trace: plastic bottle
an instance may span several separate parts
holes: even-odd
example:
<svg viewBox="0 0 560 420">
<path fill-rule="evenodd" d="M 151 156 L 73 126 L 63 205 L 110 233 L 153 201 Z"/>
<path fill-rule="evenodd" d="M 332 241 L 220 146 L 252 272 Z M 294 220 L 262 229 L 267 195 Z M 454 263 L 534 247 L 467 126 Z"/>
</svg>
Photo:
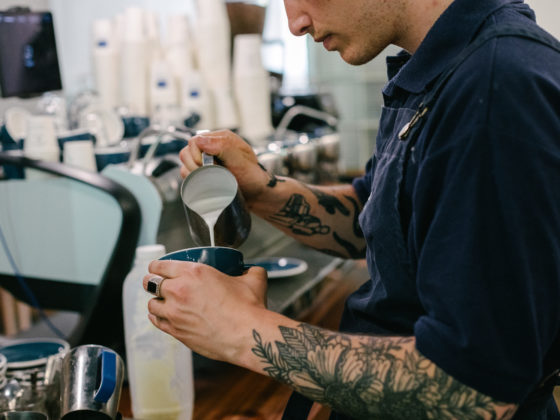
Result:
<svg viewBox="0 0 560 420">
<path fill-rule="evenodd" d="M 179 94 L 177 85 L 168 62 L 160 56 L 152 61 L 150 65 L 150 98 L 151 108 L 150 113 L 152 122 L 160 125 L 166 127 L 170 125 L 176 125 L 179 121 L 179 107 L 178 100 Z"/>
<path fill-rule="evenodd" d="M 194 393 L 191 351 L 179 341 L 153 326 L 149 320 L 147 308 L 148 302 L 153 296 L 144 291 L 141 280 L 148 272 L 149 262 L 165 255 L 165 247 L 161 245 L 146 245 L 137 248 L 135 262 L 123 285 L 123 301 L 127 370 L 133 417 L 145 420 L 192 420 Z"/>
<path fill-rule="evenodd" d="M 211 95 L 209 90 L 205 84 L 203 79 L 198 71 L 193 70 L 192 72 L 181 79 L 181 106 L 182 114 L 187 118 L 194 114 L 198 115 L 199 120 L 196 126 L 197 129 L 210 129 L 215 127 L 215 116 L 213 111 Z"/>
</svg>

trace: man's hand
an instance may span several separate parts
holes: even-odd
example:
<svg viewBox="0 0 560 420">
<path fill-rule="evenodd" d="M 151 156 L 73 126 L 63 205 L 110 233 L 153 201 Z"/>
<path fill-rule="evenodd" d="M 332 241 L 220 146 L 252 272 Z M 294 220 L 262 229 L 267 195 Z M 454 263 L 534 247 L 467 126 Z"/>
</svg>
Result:
<svg viewBox="0 0 560 420">
<path fill-rule="evenodd" d="M 266 171 L 260 166 L 256 156 L 251 146 L 245 142 L 242 138 L 230 131 L 224 130 L 206 133 L 195 136 L 190 140 L 188 146 L 181 151 L 179 156 L 184 165 L 181 169 L 181 174 L 184 178 L 190 173 L 202 165 L 202 151 L 218 158 L 226 168 L 230 170 L 236 178 L 239 186 L 245 198 L 249 203 L 265 190 L 270 178 Z"/>
<path fill-rule="evenodd" d="M 148 280 L 155 275 L 165 278 L 161 285 L 161 299 L 154 298 L 148 303 L 149 318 L 156 327 L 173 336 L 198 353 L 211 358 L 236 363 L 239 358 L 239 353 L 247 346 L 242 344 L 251 340 L 251 330 L 252 320 L 261 311 L 266 311 L 266 271 L 260 267 L 254 267 L 242 276 L 233 277 L 222 273 L 212 267 L 203 264 L 180 261 L 158 261 L 151 262 L 149 269 L 150 273 L 144 279 L 144 286 L 146 290 Z"/>
</svg>

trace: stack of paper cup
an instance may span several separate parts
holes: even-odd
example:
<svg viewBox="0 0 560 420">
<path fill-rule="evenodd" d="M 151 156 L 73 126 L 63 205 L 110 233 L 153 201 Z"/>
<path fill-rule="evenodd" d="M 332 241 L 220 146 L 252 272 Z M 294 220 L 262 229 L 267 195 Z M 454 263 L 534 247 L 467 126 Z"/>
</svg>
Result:
<svg viewBox="0 0 560 420">
<path fill-rule="evenodd" d="M 166 57 L 172 67 L 174 74 L 178 77 L 191 71 L 194 67 L 193 46 L 193 42 L 191 38 L 189 21 L 187 15 L 170 15 L 167 21 L 166 54 Z"/>
<path fill-rule="evenodd" d="M 122 61 L 121 72 L 122 104 L 128 108 L 130 114 L 136 116 L 148 116 L 148 62 L 150 55 L 149 44 L 145 35 L 145 26 L 144 11 L 136 7 L 130 7 L 125 10 L 122 25 L 121 57 Z"/>
<path fill-rule="evenodd" d="M 29 158 L 52 162 L 59 162 L 60 158 L 60 152 L 56 135 L 55 130 L 54 118 L 49 115 L 29 115 L 27 119 L 27 125 L 26 136 L 24 142 L 24 155 Z M 26 169 L 25 172 L 26 179 L 32 179 L 47 178 L 51 176 L 43 172 L 30 169 Z"/>
<path fill-rule="evenodd" d="M 225 3 L 221 0 L 197 0 L 198 12 L 196 23 L 196 34 L 197 56 L 200 71 L 213 96 L 216 128 L 238 128 L 239 124 L 235 104 L 233 100 L 231 76 L 231 47 L 230 43 L 231 31 Z"/>
<path fill-rule="evenodd" d="M 145 33 L 147 45 L 148 53 L 148 60 L 149 64 L 152 60 L 159 58 L 161 47 L 160 35 L 160 31 L 158 17 L 157 13 L 152 11 L 144 11 L 145 29 Z"/>
<path fill-rule="evenodd" d="M 0 353 L 0 389 L 3 389 L 6 384 L 7 380 L 6 376 L 7 370 L 7 357 Z"/>
<path fill-rule="evenodd" d="M 177 89 L 178 95 L 177 102 L 180 107 L 182 116 L 186 118 L 193 114 L 190 109 L 191 105 L 189 102 L 193 81 L 196 77 L 195 73 L 193 55 L 193 48 L 188 19 L 186 15 L 170 15 L 167 21 L 167 34 L 165 48 L 165 59 L 168 64 L 174 79 Z"/>
<path fill-rule="evenodd" d="M 261 55 L 262 39 L 259 34 L 243 34 L 235 36 L 234 43 L 233 76 L 234 93 L 240 117 L 240 134 L 251 141 L 257 142 L 263 140 L 273 132 L 271 117 L 271 97 L 269 73 L 263 68 Z"/>
<path fill-rule="evenodd" d="M 124 13 L 118 13 L 114 16 L 113 20 L 113 24 L 115 39 L 116 46 L 119 52 L 120 50 L 121 52 L 122 42 L 124 39 Z"/>
<path fill-rule="evenodd" d="M 119 104 L 119 91 L 118 87 L 119 75 L 119 60 L 118 47 L 116 39 L 115 29 L 110 19 L 98 19 L 93 22 L 93 62 L 95 83 L 97 92 L 103 105 L 110 109 L 116 108 Z"/>
</svg>

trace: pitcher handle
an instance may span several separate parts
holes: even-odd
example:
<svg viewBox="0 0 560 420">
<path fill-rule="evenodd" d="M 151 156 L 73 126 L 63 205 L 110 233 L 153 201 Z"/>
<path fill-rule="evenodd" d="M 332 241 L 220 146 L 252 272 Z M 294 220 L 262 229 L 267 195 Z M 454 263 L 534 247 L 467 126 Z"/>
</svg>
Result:
<svg viewBox="0 0 560 420">
<path fill-rule="evenodd" d="M 94 395 L 94 399 L 96 402 L 105 403 L 111 398 L 116 388 L 117 364 L 116 353 L 103 350 L 99 357 L 101 358 L 101 378 L 99 387 Z"/>
</svg>

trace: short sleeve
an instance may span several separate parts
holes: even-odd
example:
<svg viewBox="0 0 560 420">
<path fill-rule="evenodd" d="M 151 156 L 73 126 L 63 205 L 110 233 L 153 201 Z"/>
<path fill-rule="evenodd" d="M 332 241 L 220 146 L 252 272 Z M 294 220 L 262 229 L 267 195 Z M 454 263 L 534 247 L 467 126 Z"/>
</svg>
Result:
<svg viewBox="0 0 560 420">
<path fill-rule="evenodd" d="M 375 161 L 376 159 L 374 154 L 367 162 L 364 175 L 360 177 L 353 180 L 352 184 L 362 204 L 365 204 L 370 194 L 373 178 L 373 174 L 375 170 Z"/>
</svg>

